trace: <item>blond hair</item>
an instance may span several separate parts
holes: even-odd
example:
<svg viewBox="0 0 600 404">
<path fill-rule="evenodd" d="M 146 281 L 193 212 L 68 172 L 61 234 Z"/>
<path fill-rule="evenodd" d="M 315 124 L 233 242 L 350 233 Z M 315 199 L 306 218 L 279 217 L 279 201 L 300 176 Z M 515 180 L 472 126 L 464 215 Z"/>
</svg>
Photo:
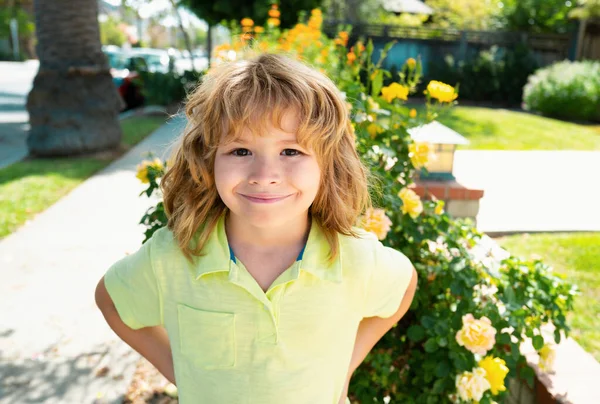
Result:
<svg viewBox="0 0 600 404">
<path fill-rule="evenodd" d="M 338 234 L 357 236 L 352 228 L 357 218 L 371 203 L 368 187 L 368 171 L 361 162 L 355 147 L 355 136 L 345 101 L 333 82 L 322 74 L 291 58 L 274 54 L 264 54 L 254 59 L 225 63 L 211 69 L 194 92 L 189 97 L 186 107 L 188 123 L 171 159 L 172 163 L 161 182 L 168 225 L 185 256 L 191 261 L 193 255 L 198 256 L 220 217 L 228 209 L 218 195 L 214 180 L 215 153 L 222 139 L 230 140 L 239 136 L 243 128 L 248 128 L 254 133 L 260 133 L 269 123 L 280 128 L 283 115 L 290 110 L 298 114 L 299 125 L 297 131 L 298 144 L 314 151 L 321 170 L 321 186 L 310 208 L 311 215 L 322 228 L 330 246 L 329 260 L 333 260 L 338 254 Z"/>
</svg>

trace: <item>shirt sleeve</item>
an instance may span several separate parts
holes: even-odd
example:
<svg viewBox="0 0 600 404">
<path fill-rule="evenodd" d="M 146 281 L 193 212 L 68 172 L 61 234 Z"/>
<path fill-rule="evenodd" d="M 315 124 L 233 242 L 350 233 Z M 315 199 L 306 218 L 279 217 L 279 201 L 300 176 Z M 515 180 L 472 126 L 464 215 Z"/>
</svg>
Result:
<svg viewBox="0 0 600 404">
<path fill-rule="evenodd" d="M 367 281 L 366 285 L 367 286 L 363 317 L 373 317 L 375 316 L 385 318 L 392 316 L 398 309 L 411 280 L 413 272 L 413 266 L 409 259 L 402 253 L 392 248 L 384 246 L 381 242 L 377 242 L 374 247 L 374 265 L 370 272 L 370 277 Z"/>
<path fill-rule="evenodd" d="M 122 321 L 132 329 L 139 329 L 145 327 L 162 325 L 162 301 L 157 279 L 152 263 L 152 237 L 134 253 L 123 258 L 112 265 L 108 270 L 104 277 L 105 286 L 113 302 Z"/>
</svg>

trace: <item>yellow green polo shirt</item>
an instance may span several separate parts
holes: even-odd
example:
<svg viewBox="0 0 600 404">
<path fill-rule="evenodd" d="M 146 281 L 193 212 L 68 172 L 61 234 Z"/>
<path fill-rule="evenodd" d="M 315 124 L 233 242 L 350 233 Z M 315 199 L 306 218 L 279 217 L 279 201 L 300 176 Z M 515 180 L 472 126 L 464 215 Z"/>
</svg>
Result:
<svg viewBox="0 0 600 404">
<path fill-rule="evenodd" d="M 412 265 L 404 255 L 393 249 L 383 246 L 372 234 L 356 229 L 361 238 L 340 236 L 340 254 L 332 264 L 327 263 L 329 246 L 320 227 L 313 221 L 306 245 L 298 260 L 279 276 L 265 293 L 239 260 L 235 259 L 229 247 L 222 216 L 204 248 L 209 253 L 190 264 L 180 251 L 171 231 L 166 228 L 160 229 L 138 251 L 113 264 L 105 276 L 105 284 L 123 322 L 133 329 L 163 324 L 169 335 L 180 402 L 184 404 L 338 404 L 351 358 L 358 325 L 364 317 L 389 317 L 397 311 L 412 276 Z"/>
</svg>

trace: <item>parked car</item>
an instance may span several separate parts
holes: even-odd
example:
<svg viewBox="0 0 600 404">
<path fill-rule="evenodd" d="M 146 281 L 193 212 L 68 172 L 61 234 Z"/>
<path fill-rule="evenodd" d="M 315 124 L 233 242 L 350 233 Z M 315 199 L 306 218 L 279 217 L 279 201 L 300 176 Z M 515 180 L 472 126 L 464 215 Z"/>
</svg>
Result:
<svg viewBox="0 0 600 404">
<path fill-rule="evenodd" d="M 142 57 L 146 61 L 147 67 L 149 72 L 153 72 L 168 73 L 170 69 L 169 65 L 170 63 L 170 59 L 168 51 L 162 49 L 144 48 L 132 48 L 127 51 L 125 55 L 129 57 Z"/>
<path fill-rule="evenodd" d="M 140 56 L 126 56 L 118 47 L 112 46 L 104 46 L 103 50 L 107 57 L 111 68 L 111 74 L 115 85 L 121 97 L 125 103 L 124 111 L 144 104 L 144 97 L 137 80 L 140 71 L 148 71 L 148 66 L 146 60 Z"/>
</svg>

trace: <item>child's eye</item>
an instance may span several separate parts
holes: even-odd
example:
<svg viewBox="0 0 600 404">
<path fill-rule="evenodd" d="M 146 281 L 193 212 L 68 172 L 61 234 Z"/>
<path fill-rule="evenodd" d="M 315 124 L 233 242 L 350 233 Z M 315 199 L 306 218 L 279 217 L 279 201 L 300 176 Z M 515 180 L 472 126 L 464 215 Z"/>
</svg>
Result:
<svg viewBox="0 0 600 404">
<path fill-rule="evenodd" d="M 239 149 L 235 149 L 229 153 L 232 155 L 237 156 L 247 156 L 251 153 L 250 152 L 248 149 L 240 148 Z"/>
<path fill-rule="evenodd" d="M 303 153 L 295 149 L 284 149 L 283 152 L 286 156 L 297 156 L 302 154 Z"/>
</svg>

